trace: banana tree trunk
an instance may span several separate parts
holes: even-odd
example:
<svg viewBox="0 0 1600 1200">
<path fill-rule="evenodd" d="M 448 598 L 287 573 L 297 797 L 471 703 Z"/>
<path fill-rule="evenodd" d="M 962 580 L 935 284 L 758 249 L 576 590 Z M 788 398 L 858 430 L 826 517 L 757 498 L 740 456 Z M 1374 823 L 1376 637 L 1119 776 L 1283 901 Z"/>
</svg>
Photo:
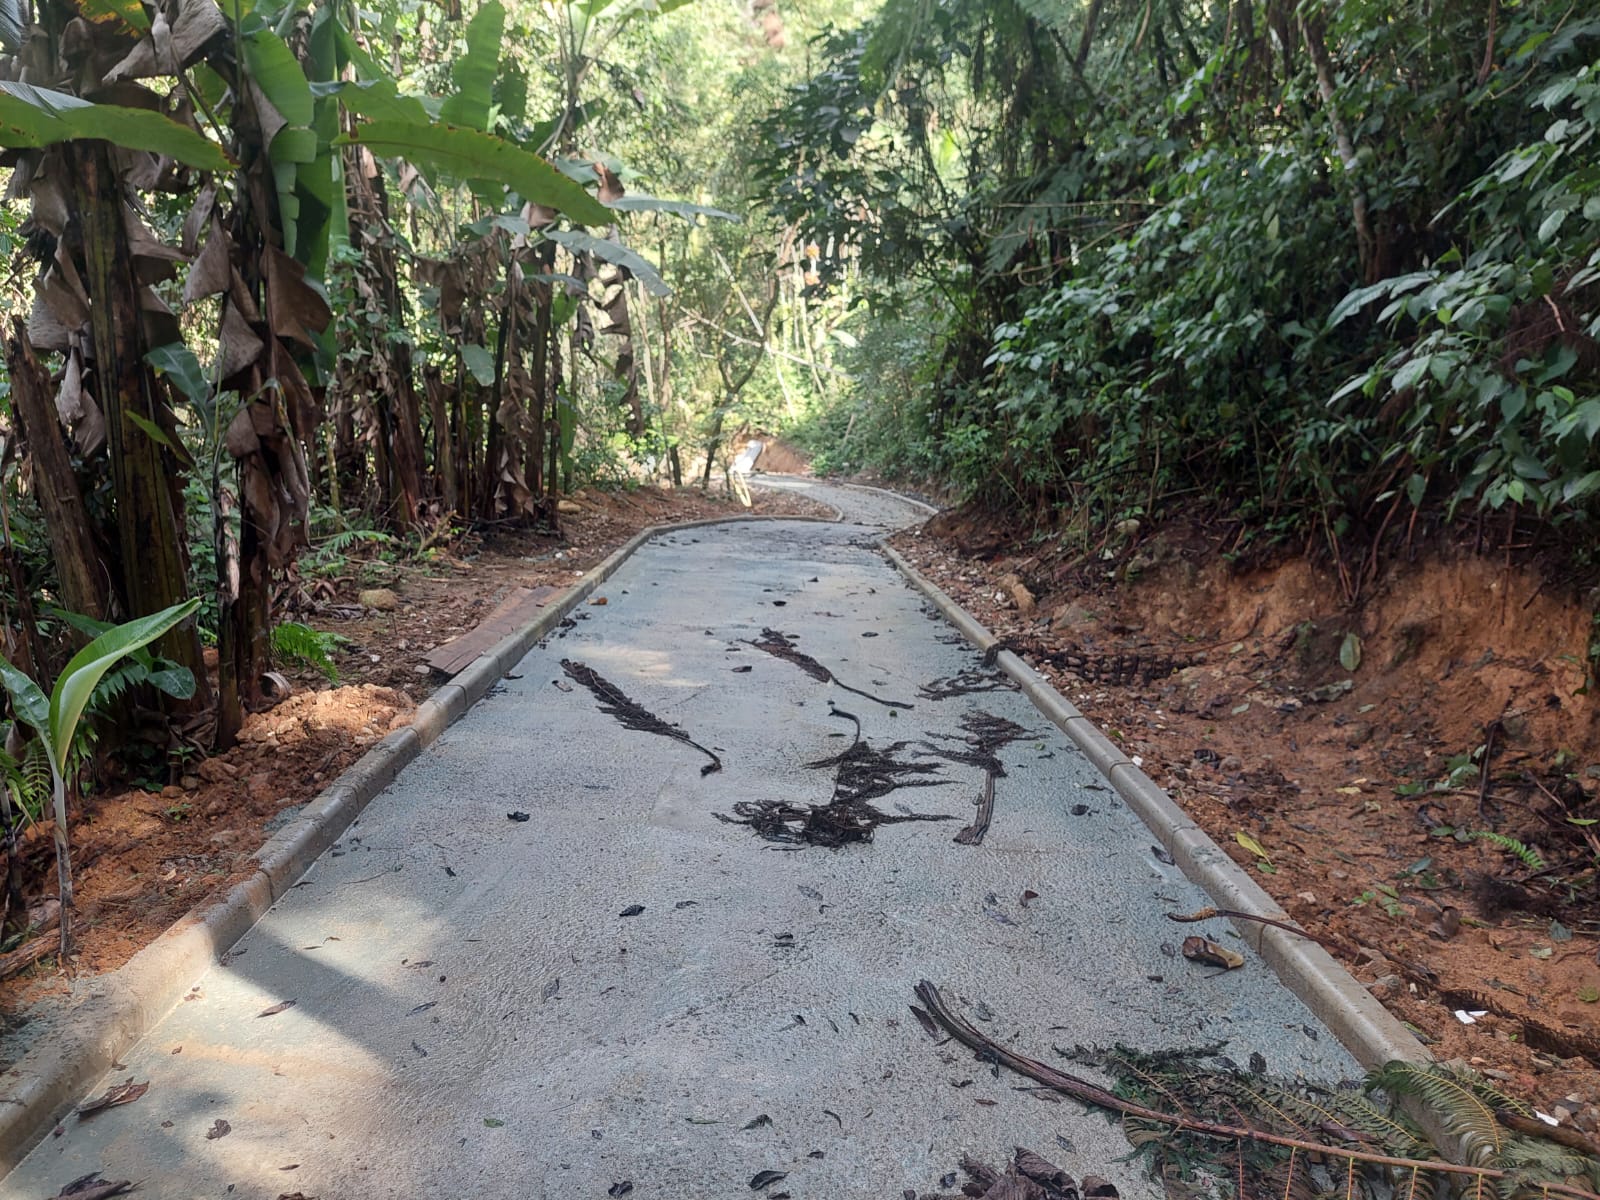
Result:
<svg viewBox="0 0 1600 1200">
<path fill-rule="evenodd" d="M 133 275 L 123 214 L 125 202 L 108 143 L 86 142 L 70 146 L 73 191 L 81 233 L 98 395 L 106 423 L 108 456 L 114 491 L 123 588 L 130 615 L 150 614 L 185 600 L 188 591 L 186 566 L 164 448 L 140 427 L 160 428 L 152 370 L 143 362 L 144 342 L 138 287 Z M 210 697 L 197 630 L 192 626 L 172 631 L 161 640 L 160 653 L 188 668 L 197 680 L 194 707 L 206 707 Z"/>
<path fill-rule="evenodd" d="M 5 354 L 11 380 L 13 406 L 26 433 L 33 472 L 33 491 L 42 511 L 63 598 L 68 608 L 104 621 L 109 609 L 105 577 L 83 500 L 50 394 L 48 374 L 39 362 L 20 318 L 14 318 Z"/>
</svg>

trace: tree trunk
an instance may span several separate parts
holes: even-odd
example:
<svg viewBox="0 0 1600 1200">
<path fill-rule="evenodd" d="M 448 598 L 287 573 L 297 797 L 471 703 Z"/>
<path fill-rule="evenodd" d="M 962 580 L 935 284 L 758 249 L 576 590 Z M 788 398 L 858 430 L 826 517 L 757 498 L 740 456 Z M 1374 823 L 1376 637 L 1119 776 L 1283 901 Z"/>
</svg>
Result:
<svg viewBox="0 0 1600 1200">
<path fill-rule="evenodd" d="M 433 460 L 439 479 L 440 492 L 447 515 L 461 513 L 456 474 L 456 453 L 452 431 L 452 420 L 456 404 L 454 395 L 448 395 L 441 370 L 431 365 L 426 368 L 424 384 L 428 399 L 433 429 L 434 448 Z"/>
<path fill-rule="evenodd" d="M 188 590 L 179 516 L 174 510 L 163 449 L 133 418 L 161 428 L 153 378 L 145 362 L 139 294 L 132 272 L 123 215 L 125 200 L 106 142 L 71 144 L 72 184 L 81 231 L 85 281 L 90 299 L 96 394 L 105 416 L 108 455 L 116 504 L 123 588 L 130 617 L 146 615 L 184 601 Z M 196 680 L 195 707 L 205 707 L 210 699 L 197 628 L 189 621 L 160 639 L 160 653 L 192 671 Z"/>
<path fill-rule="evenodd" d="M 13 337 L 7 341 L 6 356 L 11 379 L 13 408 L 25 433 L 33 466 L 33 492 L 40 504 L 63 599 L 68 609 L 105 621 L 110 615 L 106 577 L 50 394 L 48 375 L 38 360 L 20 318 L 13 318 Z"/>
<path fill-rule="evenodd" d="M 549 349 L 551 344 L 553 291 L 550 284 L 536 281 L 531 284 L 535 306 L 529 372 L 534 391 L 527 404 L 530 421 L 529 437 L 525 452 L 525 481 L 540 512 L 550 507 L 546 495 L 548 481 L 544 469 L 545 440 L 552 435 L 548 427 L 546 398 L 550 397 L 549 364 Z M 551 264 L 541 262 L 540 268 L 547 272 Z M 554 434 L 559 438 L 559 426 Z"/>
<path fill-rule="evenodd" d="M 1358 255 L 1362 277 L 1367 284 L 1375 283 L 1378 277 L 1376 243 L 1371 226 L 1365 197 L 1359 180 L 1354 177 L 1356 154 L 1348 129 L 1338 109 L 1333 65 L 1324 40 L 1322 23 L 1319 18 L 1302 9 L 1300 17 L 1302 36 L 1315 71 L 1319 91 L 1351 191 L 1352 216 L 1357 240 Z"/>
</svg>

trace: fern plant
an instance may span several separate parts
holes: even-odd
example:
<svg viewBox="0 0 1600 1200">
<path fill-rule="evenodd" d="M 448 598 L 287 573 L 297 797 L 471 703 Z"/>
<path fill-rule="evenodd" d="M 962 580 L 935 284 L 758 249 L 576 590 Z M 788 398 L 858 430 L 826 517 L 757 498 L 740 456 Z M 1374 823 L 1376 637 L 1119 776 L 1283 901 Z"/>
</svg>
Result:
<svg viewBox="0 0 1600 1200">
<path fill-rule="evenodd" d="M 1376 1089 L 1395 1097 L 1412 1097 L 1421 1104 L 1457 1142 L 1468 1163 L 1507 1172 L 1494 1185 L 1503 1198 L 1538 1192 L 1551 1180 L 1585 1179 L 1590 1188 L 1600 1188 L 1600 1160 L 1549 1138 L 1522 1133 L 1508 1125 L 1505 1117 L 1520 1118 L 1524 1126 L 1541 1127 L 1532 1107 L 1500 1091 L 1476 1073 L 1442 1064 L 1419 1064 L 1396 1061 L 1370 1073 L 1365 1086 L 1369 1092 Z"/>
<path fill-rule="evenodd" d="M 330 683 L 338 683 L 338 671 L 331 654 L 349 643 L 349 639 L 334 633 L 316 630 L 302 623 L 289 621 L 276 624 L 271 631 L 271 643 L 274 656 L 280 660 L 308 665 L 320 671 Z"/>
<path fill-rule="evenodd" d="M 304 569 L 310 574 L 320 576 L 336 575 L 345 568 L 349 550 L 362 543 L 382 545 L 394 544 L 395 539 L 392 535 L 376 529 L 354 528 L 337 532 L 319 544 L 301 560 Z"/>
<path fill-rule="evenodd" d="M 146 646 L 130 653 L 103 676 L 90 696 L 86 711 L 91 717 L 100 716 L 115 710 L 128 690 L 141 685 L 148 685 L 175 699 L 186 700 L 193 696 L 196 684 L 192 672 L 181 665 L 156 654 Z M 50 608 L 50 615 L 94 639 L 115 628 L 112 624 L 81 614 L 58 608 Z"/>
<path fill-rule="evenodd" d="M 1580 1142 L 1554 1140 L 1529 1105 L 1505 1094 L 1471 1071 L 1435 1064 L 1392 1062 L 1368 1075 L 1361 1088 L 1322 1088 L 1268 1077 L 1264 1061 L 1254 1054 L 1248 1071 L 1210 1048 L 1194 1051 L 1091 1050 L 1079 1047 L 1057 1053 L 1097 1067 L 1112 1080 L 1112 1094 L 1142 1107 L 1143 1116 L 1126 1116 L 1127 1137 L 1161 1178 L 1209 1179 L 1208 1192 L 1239 1200 L 1405 1200 L 1427 1195 L 1516 1200 L 1591 1197 L 1600 1183 L 1600 1159 L 1586 1154 Z M 1254 1132 L 1230 1145 L 1210 1134 L 1185 1131 L 1182 1123 L 1220 1120 Z M 1438 1147 L 1422 1129 L 1447 1134 L 1453 1145 Z M 1171 1115 L 1152 1121 L 1153 1110 Z"/>
<path fill-rule="evenodd" d="M 1519 840 L 1497 832 L 1485 830 L 1470 831 L 1466 836 L 1473 841 L 1486 841 L 1516 856 L 1530 871 L 1539 872 L 1545 870 L 1546 865 L 1537 851 Z"/>
</svg>

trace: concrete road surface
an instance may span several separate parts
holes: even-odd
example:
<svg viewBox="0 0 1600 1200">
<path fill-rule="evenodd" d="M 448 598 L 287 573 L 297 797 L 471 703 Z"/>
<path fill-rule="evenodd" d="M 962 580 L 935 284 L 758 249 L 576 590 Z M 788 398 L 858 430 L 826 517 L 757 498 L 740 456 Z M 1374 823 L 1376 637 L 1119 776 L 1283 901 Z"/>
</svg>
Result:
<svg viewBox="0 0 1600 1200">
<path fill-rule="evenodd" d="M 705 1200 L 787 1192 L 796 1200 L 899 1197 L 905 1188 L 933 1189 L 965 1152 L 997 1163 L 1027 1145 L 1074 1173 L 1106 1175 L 1129 1197 L 1151 1196 L 1116 1125 L 1074 1103 L 1046 1103 L 955 1044 L 935 1044 L 909 1014 L 913 985 L 926 977 L 990 1034 L 1029 1055 L 1056 1062 L 1051 1046 L 1119 1042 L 1152 1049 L 1222 1041 L 1240 1063 L 1259 1052 L 1273 1072 L 1332 1080 L 1356 1075 L 1354 1062 L 1258 961 L 1224 974 L 1176 956 L 1184 933 L 1162 913 L 1203 907 L 1206 898 L 1152 851 L 1152 838 L 1078 752 L 978 658 L 873 549 L 876 534 L 919 515 L 895 498 L 793 482 L 844 510 L 847 522 L 722 525 L 668 535 L 645 547 L 562 629 L 406 770 L 308 876 L 104 1082 L 150 1081 L 149 1094 L 49 1137 L 0 1187 L 4 1199 L 46 1197 L 87 1172 L 140 1181 L 147 1197 L 685 1198 Z M 899 820 L 839 849 L 769 840 L 720 816 L 766 815 L 782 837 L 818 808 L 854 796 Z M 985 752 L 997 761 L 992 823 L 980 845 L 956 843 L 985 785 Z M 678 739 L 624 725 L 670 722 L 721 761 Z M 837 806 L 812 822 L 824 832 L 864 809 Z M 620 690 L 609 715 L 587 682 Z M 785 1174 L 762 1194 L 748 1185 L 763 1170 Z M 986 752 L 981 730 L 1013 738 Z"/>
</svg>

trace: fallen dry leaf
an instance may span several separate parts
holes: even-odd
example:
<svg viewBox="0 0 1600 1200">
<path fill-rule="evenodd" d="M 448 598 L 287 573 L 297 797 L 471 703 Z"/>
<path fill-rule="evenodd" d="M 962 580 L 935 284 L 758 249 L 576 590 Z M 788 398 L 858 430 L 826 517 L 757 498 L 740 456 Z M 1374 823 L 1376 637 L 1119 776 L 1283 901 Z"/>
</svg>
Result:
<svg viewBox="0 0 1600 1200">
<path fill-rule="evenodd" d="M 134 1184 L 130 1181 L 109 1182 L 92 1172 L 65 1185 L 53 1200 L 102 1200 L 133 1190 Z"/>
<path fill-rule="evenodd" d="M 1182 953 L 1185 958 L 1204 964 L 1231 969 L 1242 967 L 1245 961 L 1243 956 L 1209 939 L 1199 936 L 1191 936 L 1184 939 L 1182 946 Z"/>
<path fill-rule="evenodd" d="M 297 1000 L 293 999 L 288 999 L 270 1007 L 257 1014 L 257 1018 L 262 1018 L 272 1016 L 285 1011 L 293 1007 L 297 1004 Z"/>
<path fill-rule="evenodd" d="M 149 1089 L 149 1082 L 135 1083 L 131 1077 L 122 1083 L 113 1086 L 99 1097 L 80 1106 L 77 1110 L 77 1114 L 81 1119 L 102 1111 L 107 1108 L 133 1102 L 143 1096 Z"/>
<path fill-rule="evenodd" d="M 206 1140 L 215 1140 L 227 1136 L 231 1131 L 231 1123 L 221 1118 L 217 1118 L 205 1134 Z"/>
</svg>

